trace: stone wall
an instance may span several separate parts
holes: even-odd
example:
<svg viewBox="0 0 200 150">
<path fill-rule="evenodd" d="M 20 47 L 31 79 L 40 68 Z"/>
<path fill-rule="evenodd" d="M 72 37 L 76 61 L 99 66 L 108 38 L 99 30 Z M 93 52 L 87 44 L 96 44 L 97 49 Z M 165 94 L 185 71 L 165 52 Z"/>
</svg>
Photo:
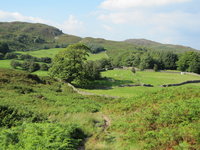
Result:
<svg viewBox="0 0 200 150">
<path fill-rule="evenodd" d="M 171 84 L 161 85 L 161 87 L 168 87 L 175 86 L 179 86 L 187 84 L 196 83 L 200 83 L 200 80 L 193 80 L 189 81 L 186 81 L 181 83 L 175 84 Z"/>
</svg>

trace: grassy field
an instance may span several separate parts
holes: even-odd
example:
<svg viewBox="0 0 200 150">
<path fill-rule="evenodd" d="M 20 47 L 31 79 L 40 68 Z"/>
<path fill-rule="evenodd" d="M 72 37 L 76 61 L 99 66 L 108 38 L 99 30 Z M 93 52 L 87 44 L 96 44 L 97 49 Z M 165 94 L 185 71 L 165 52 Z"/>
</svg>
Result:
<svg viewBox="0 0 200 150">
<path fill-rule="evenodd" d="M 60 51 L 66 49 L 64 48 L 53 48 L 51 49 L 40 50 L 34 51 L 23 52 L 21 51 L 17 51 L 17 53 L 23 54 L 27 54 L 37 57 L 48 57 L 52 58 Z M 89 60 L 97 60 L 103 58 L 108 58 L 107 54 L 105 53 L 107 52 L 103 52 L 96 54 L 91 54 L 90 52 L 88 59 Z"/>
<path fill-rule="evenodd" d="M 104 58 L 108 58 L 107 53 L 106 52 L 102 52 L 97 54 L 91 54 L 90 52 L 88 59 L 89 60 L 94 60 L 92 61 L 97 60 Z"/>
<path fill-rule="evenodd" d="M 53 48 L 51 49 L 46 49 L 42 50 L 30 51 L 26 52 L 18 51 L 16 52 L 22 54 L 27 54 L 37 57 L 48 57 L 52 58 L 60 51 L 66 49 L 64 48 Z"/>
<path fill-rule="evenodd" d="M 11 68 L 10 64 L 11 60 L 0 60 L 0 68 L 9 68 L 7 69 Z"/>
<path fill-rule="evenodd" d="M 102 77 L 107 77 L 108 79 L 107 80 L 103 80 L 97 81 L 94 83 L 96 87 L 96 90 L 95 88 L 86 90 L 86 88 L 84 91 L 90 92 L 98 94 L 108 95 L 122 97 L 129 97 L 136 96 L 139 94 L 151 93 L 164 89 L 158 86 L 165 84 L 170 84 L 183 82 L 189 80 L 200 80 L 200 76 L 188 75 L 182 75 L 178 73 L 174 73 L 156 72 L 139 71 L 135 74 L 134 74 L 129 70 L 109 70 L 111 71 L 102 72 Z M 119 87 L 119 85 L 134 84 L 141 84 L 139 83 L 151 84 L 155 86 L 153 87 Z M 199 86 L 199 84 L 198 84 L 194 84 L 192 85 Z"/>
</svg>

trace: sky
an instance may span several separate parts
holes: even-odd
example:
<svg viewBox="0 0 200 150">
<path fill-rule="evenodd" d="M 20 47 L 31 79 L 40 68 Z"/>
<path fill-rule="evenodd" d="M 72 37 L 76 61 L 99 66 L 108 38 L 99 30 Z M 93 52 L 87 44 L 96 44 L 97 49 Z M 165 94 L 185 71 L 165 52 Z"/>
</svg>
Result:
<svg viewBox="0 0 200 150">
<path fill-rule="evenodd" d="M 42 23 L 54 26 L 60 29 L 65 33 L 85 37 L 104 38 L 110 40 L 122 41 L 128 39 L 139 39 L 143 38 L 167 44 L 175 44 L 189 46 L 200 50 L 200 0 L 0 0 L 0 22 L 14 21 L 18 21 L 38 23 Z"/>
</svg>

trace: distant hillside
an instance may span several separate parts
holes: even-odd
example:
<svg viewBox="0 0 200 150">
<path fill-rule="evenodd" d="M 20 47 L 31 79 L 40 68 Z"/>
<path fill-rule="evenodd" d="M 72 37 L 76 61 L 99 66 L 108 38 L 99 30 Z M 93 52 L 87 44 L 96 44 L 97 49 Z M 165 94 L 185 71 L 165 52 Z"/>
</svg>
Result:
<svg viewBox="0 0 200 150">
<path fill-rule="evenodd" d="M 73 43 L 75 43 L 81 40 L 81 38 L 79 37 L 74 36 L 65 34 L 60 30 L 54 27 L 43 24 L 36 23 L 16 22 L 0 22 L 0 41 L 3 41 L 8 43 L 12 50 L 27 50 L 36 49 L 47 48 L 52 47 L 65 45 Z"/>
<path fill-rule="evenodd" d="M 106 39 L 98 38 L 87 37 L 83 39 L 82 38 L 81 42 L 87 44 L 85 45 L 93 43 L 94 44 L 102 46 L 107 50 L 107 53 L 112 54 L 113 54 L 113 51 L 116 55 L 117 52 L 120 53 L 128 51 L 136 51 L 140 49 L 141 47 L 142 46 L 137 46 L 133 44 L 125 43 L 127 42 L 118 41 L 104 40 Z"/>
<path fill-rule="evenodd" d="M 193 49 L 193 48 L 180 45 L 164 44 L 156 42 L 150 40 L 142 39 L 130 39 L 123 41 L 130 44 L 138 45 L 136 46 L 142 46 L 150 48 L 153 50 L 161 50 L 179 52 L 192 51 L 196 51 L 196 49 Z"/>
<path fill-rule="evenodd" d="M 90 37 L 82 38 L 77 36 L 65 34 L 57 28 L 48 25 L 37 23 L 15 22 L 0 22 L 0 42 L 4 42 L 8 43 L 10 48 L 13 50 L 29 50 L 44 49 L 58 47 L 66 47 L 67 45 L 79 42 L 82 42 L 86 44 L 95 44 L 104 47 L 109 55 L 116 55 L 116 53 L 121 54 L 128 51 L 149 50 L 166 50 L 180 52 L 195 50 L 195 49 L 188 47 L 177 45 L 163 44 L 156 42 L 144 39 L 131 39 L 123 41 L 115 41 L 107 40 L 99 38 L 94 38 Z"/>
</svg>

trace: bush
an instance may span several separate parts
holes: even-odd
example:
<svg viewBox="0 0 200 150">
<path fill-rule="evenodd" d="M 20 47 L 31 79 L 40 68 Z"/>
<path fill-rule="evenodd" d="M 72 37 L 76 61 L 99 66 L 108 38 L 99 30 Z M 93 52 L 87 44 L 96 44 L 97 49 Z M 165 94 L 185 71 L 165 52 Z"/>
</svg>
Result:
<svg viewBox="0 0 200 150">
<path fill-rule="evenodd" d="M 40 70 L 40 65 L 37 63 L 31 61 L 29 65 L 28 71 L 30 72 L 34 72 L 35 71 Z"/>
<path fill-rule="evenodd" d="M 23 124 L 22 126 L 13 128 L 11 129 L 5 129 L 0 131 L 0 147 L 6 149 L 32 149 L 53 150 L 76 150 L 86 136 L 80 128 L 75 125 L 64 125 L 56 124 L 44 123 L 42 124 Z"/>
<path fill-rule="evenodd" d="M 136 70 L 133 66 L 131 70 L 132 72 L 133 73 L 135 74 L 136 72 Z"/>
<path fill-rule="evenodd" d="M 52 61 L 53 60 L 49 57 L 42 57 L 41 56 L 40 61 L 46 63 L 51 63 Z"/>
<path fill-rule="evenodd" d="M 12 68 L 16 69 L 17 67 L 21 67 L 21 63 L 19 61 L 13 60 L 12 60 L 10 64 Z"/>
<path fill-rule="evenodd" d="M 47 64 L 41 64 L 40 66 L 40 70 L 44 71 L 48 71 L 49 67 Z"/>
<path fill-rule="evenodd" d="M 36 71 L 40 69 L 40 65 L 39 64 L 32 61 L 24 61 L 21 65 L 21 67 L 22 69 L 27 71 L 32 72 Z"/>
<path fill-rule="evenodd" d="M 0 127 L 5 127 L 10 128 L 14 126 L 20 125 L 24 122 L 26 121 L 27 122 L 40 122 L 44 120 L 46 120 L 46 118 L 44 118 L 44 117 L 29 111 L 18 110 L 7 106 L 0 106 Z"/>
<path fill-rule="evenodd" d="M 33 58 L 31 55 L 25 54 L 21 54 L 19 57 L 20 60 L 27 60 L 28 59 L 29 60 Z"/>
<path fill-rule="evenodd" d="M 16 53 L 6 53 L 4 57 L 6 59 L 13 59 L 18 58 L 18 57 Z"/>
<path fill-rule="evenodd" d="M 156 64 L 154 64 L 154 68 L 153 68 L 156 73 L 158 70 L 158 65 Z"/>
<path fill-rule="evenodd" d="M 4 54 L 2 53 L 0 53 L 0 59 L 3 59 L 4 58 Z"/>
</svg>

